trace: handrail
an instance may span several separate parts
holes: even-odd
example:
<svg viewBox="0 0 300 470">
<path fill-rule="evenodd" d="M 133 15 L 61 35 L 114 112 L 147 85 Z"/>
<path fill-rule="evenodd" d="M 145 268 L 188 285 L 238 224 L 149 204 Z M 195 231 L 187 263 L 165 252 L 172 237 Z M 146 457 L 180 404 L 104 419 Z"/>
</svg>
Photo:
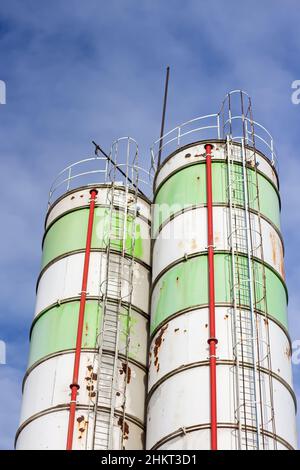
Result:
<svg viewBox="0 0 300 470">
<path fill-rule="evenodd" d="M 278 160 L 272 135 L 262 124 L 252 119 L 251 100 L 249 95 L 242 90 L 233 90 L 228 93 L 223 100 L 219 112 L 197 117 L 183 123 L 175 127 L 154 142 L 150 149 L 151 159 L 151 165 L 150 172 L 155 173 L 157 169 L 158 154 L 161 152 L 161 163 L 167 155 L 163 155 L 164 150 L 168 149 L 168 154 L 187 143 L 186 138 L 192 133 L 197 134 L 196 140 L 219 139 L 226 139 L 228 134 L 233 141 L 239 141 L 242 137 L 240 133 L 240 129 L 233 129 L 235 127 L 244 127 L 246 143 L 260 151 L 267 157 L 273 167 L 278 168 Z M 241 101 L 241 114 L 232 114 L 231 105 L 232 96 L 238 93 L 240 100 L 246 100 L 246 104 Z M 200 121 L 204 124 L 199 126 Z M 229 109 L 226 111 L 226 105 Z M 246 111 L 243 110 L 246 106 Z"/>
</svg>

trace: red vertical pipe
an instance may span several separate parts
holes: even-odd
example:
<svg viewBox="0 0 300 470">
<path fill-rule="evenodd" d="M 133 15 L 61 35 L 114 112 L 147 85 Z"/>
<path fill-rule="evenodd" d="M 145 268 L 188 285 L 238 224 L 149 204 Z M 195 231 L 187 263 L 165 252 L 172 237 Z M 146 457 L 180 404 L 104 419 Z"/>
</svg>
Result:
<svg viewBox="0 0 300 470">
<path fill-rule="evenodd" d="M 69 412 L 69 417 L 67 441 L 66 450 L 72 450 L 75 418 L 77 393 L 79 388 L 78 380 L 80 361 L 83 330 L 85 309 L 86 301 L 89 266 L 92 234 L 93 227 L 96 196 L 98 192 L 95 188 L 90 191 L 90 195 L 91 193 L 90 202 L 88 224 L 86 242 L 83 273 L 82 284 L 77 331 L 77 335 L 72 384 L 70 385 L 71 391 L 71 396 Z"/>
<path fill-rule="evenodd" d="M 216 345 L 218 341 L 216 338 L 215 321 L 215 298 L 214 275 L 214 249 L 213 226 L 213 213 L 212 190 L 212 169 L 211 156 L 212 144 L 205 144 L 206 158 L 206 181 L 207 203 L 207 227 L 208 249 L 208 277 L 209 299 L 209 337 L 208 341 L 209 347 L 210 375 L 210 408 L 211 430 L 211 450 L 217 450 L 217 402 L 216 379 Z"/>
</svg>

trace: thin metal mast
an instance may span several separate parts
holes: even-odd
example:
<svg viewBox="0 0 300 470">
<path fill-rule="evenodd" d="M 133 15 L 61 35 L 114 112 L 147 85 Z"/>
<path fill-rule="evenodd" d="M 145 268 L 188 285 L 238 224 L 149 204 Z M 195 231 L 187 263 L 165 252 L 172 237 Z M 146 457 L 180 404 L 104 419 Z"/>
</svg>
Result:
<svg viewBox="0 0 300 470">
<path fill-rule="evenodd" d="M 159 167 L 161 162 L 161 156 L 162 152 L 163 140 L 165 121 L 166 109 L 168 92 L 169 76 L 170 67 L 168 66 L 166 70 L 166 74 L 165 87 L 164 96 L 163 109 L 161 125 L 161 130 L 160 134 L 158 160 L 157 167 Z"/>
</svg>

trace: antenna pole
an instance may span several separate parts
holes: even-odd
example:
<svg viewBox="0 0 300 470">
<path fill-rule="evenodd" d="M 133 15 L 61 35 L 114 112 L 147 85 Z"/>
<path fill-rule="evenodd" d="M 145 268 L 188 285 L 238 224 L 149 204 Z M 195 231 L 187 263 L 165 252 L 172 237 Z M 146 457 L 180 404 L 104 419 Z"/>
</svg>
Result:
<svg viewBox="0 0 300 470">
<path fill-rule="evenodd" d="M 171 67 L 167 66 L 166 73 L 165 87 L 164 96 L 163 109 L 161 125 L 161 129 L 160 136 L 159 145 L 158 162 L 157 167 L 159 167 L 161 162 L 161 156 L 163 143 L 163 139 L 165 122 L 165 118 L 167 101 L 168 90 L 169 78 L 169 74 L 170 68 Z"/>
</svg>

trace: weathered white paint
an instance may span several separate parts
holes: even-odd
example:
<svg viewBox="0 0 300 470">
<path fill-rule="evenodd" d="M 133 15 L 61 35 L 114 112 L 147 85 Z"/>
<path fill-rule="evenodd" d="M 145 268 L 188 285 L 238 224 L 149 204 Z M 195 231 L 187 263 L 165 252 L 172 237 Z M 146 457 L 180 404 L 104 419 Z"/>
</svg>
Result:
<svg viewBox="0 0 300 470">
<path fill-rule="evenodd" d="M 208 360 L 209 348 L 207 341 L 209 336 L 209 315 L 208 308 L 203 308 L 184 313 L 174 318 L 160 328 L 151 340 L 149 356 L 149 371 L 148 386 L 149 390 L 166 375 L 183 367 Z M 258 315 L 258 325 L 260 333 L 260 366 L 269 370 L 267 354 L 267 337 L 269 329 L 272 371 L 285 381 L 292 387 L 292 379 L 290 362 L 291 354 L 290 343 L 285 333 L 276 323 L 269 319 L 266 324 L 264 316 Z M 215 312 L 216 316 L 217 354 L 218 360 L 234 361 L 233 348 L 233 313 L 231 307 L 216 307 Z"/>
<path fill-rule="evenodd" d="M 46 223 L 46 228 L 58 217 L 65 213 L 69 211 L 80 207 L 89 205 L 90 197 L 90 193 L 91 187 L 87 188 L 83 188 L 66 195 L 59 201 L 51 207 L 48 213 Z M 150 204 L 143 199 L 138 196 L 138 201 L 137 205 L 139 209 L 140 214 L 148 220 L 151 221 L 151 208 Z M 101 187 L 101 185 L 97 185 L 95 186 L 98 191 L 96 202 L 96 205 L 108 205 L 108 187 Z M 134 196 L 129 192 L 128 199 Z M 121 187 L 120 191 L 124 191 Z"/>
<path fill-rule="evenodd" d="M 185 166 L 205 159 L 205 143 L 201 144 L 195 145 L 192 144 L 183 150 L 178 149 L 178 152 L 164 162 L 155 181 L 155 189 L 173 172 L 184 167 Z M 258 153 L 257 153 L 256 158 L 258 165 L 258 169 L 263 173 L 278 187 L 278 183 L 276 175 L 272 166 L 269 162 Z M 218 159 L 225 160 L 227 159 L 226 144 L 222 143 L 214 144 L 214 147 L 212 153 L 212 159 Z M 233 144 L 234 150 L 234 157 L 237 161 L 241 161 L 240 146 Z M 247 148 L 246 153 L 246 158 L 249 162 L 253 161 L 253 152 Z"/>
<path fill-rule="evenodd" d="M 203 424 L 209 425 L 210 419 L 210 413 L 209 367 L 203 366 L 185 370 L 168 378 L 153 392 L 148 403 L 147 424 L 147 441 L 146 448 L 151 449 L 158 441 L 180 429 Z M 296 445 L 295 412 L 294 401 L 288 389 L 277 380 L 273 378 L 274 386 L 274 406 L 276 417 L 276 434 L 295 447 Z M 235 423 L 234 382 L 234 371 L 231 365 L 217 365 L 217 417 L 218 423 Z M 266 412 L 267 416 L 263 426 L 266 430 L 271 432 L 271 424 L 268 420 L 270 414 Z M 207 442 L 200 442 L 196 448 L 210 448 Z M 264 382 L 268 380 L 266 374 L 262 374 Z M 252 424 L 250 419 L 248 425 Z"/>
<path fill-rule="evenodd" d="M 80 296 L 84 258 L 84 253 L 76 253 L 58 260 L 49 266 L 43 273 L 40 279 L 38 287 L 35 311 L 35 316 L 48 307 L 57 301 Z M 149 270 L 138 262 L 134 262 L 133 273 L 133 280 L 132 303 L 133 305 L 147 314 L 149 306 L 150 277 Z M 91 252 L 90 258 L 89 273 L 87 291 L 89 296 L 99 297 L 100 289 L 101 284 L 106 277 L 106 254 L 102 252 Z M 129 279 L 129 270 L 124 266 L 124 281 L 122 284 L 122 297 L 124 302 L 129 301 L 130 286 Z M 118 255 L 110 255 L 116 259 Z M 104 288 L 104 284 L 102 284 L 102 292 Z"/>
<path fill-rule="evenodd" d="M 72 376 L 74 361 L 74 353 L 68 353 L 53 357 L 41 363 L 32 370 L 26 378 L 24 385 L 22 406 L 20 424 L 32 416 L 47 409 L 69 404 L 70 400 L 70 385 L 72 381 Z M 126 390 L 126 412 L 143 423 L 144 421 L 145 392 L 146 382 L 145 371 L 133 364 L 129 362 L 130 373 Z M 97 382 L 98 364 L 95 360 L 95 354 L 84 352 L 81 355 L 79 377 L 79 389 L 77 399 L 78 406 L 94 404 L 95 398 L 91 395 L 97 388 Z M 122 411 L 121 405 L 123 401 L 125 386 L 125 378 L 123 362 L 119 358 L 117 367 L 118 371 L 118 380 L 115 393 L 119 393 L 116 397 L 116 410 L 120 412 Z M 106 406 L 105 402 L 101 401 L 97 404 Z"/>
<path fill-rule="evenodd" d="M 66 450 L 66 439 L 68 428 L 68 416 L 69 414 L 66 408 L 61 410 L 55 410 L 35 418 L 22 429 L 17 438 L 16 447 L 17 450 Z M 91 419 L 88 427 L 86 423 L 88 415 L 87 410 L 78 407 L 76 411 L 75 422 L 75 429 L 73 443 L 73 450 L 79 450 L 92 449 L 92 435 L 93 423 Z M 124 441 L 126 450 L 141 450 L 143 447 L 144 433 L 142 429 L 133 422 L 125 420 L 129 427 L 128 439 Z M 114 442 L 113 449 L 120 449 L 120 444 L 121 428 L 118 422 L 118 418 L 116 418 L 114 428 Z"/>
<path fill-rule="evenodd" d="M 197 252 L 202 252 L 207 250 L 207 211 L 206 207 L 201 207 L 178 214 L 166 224 L 162 228 L 160 232 L 155 239 L 153 249 L 153 266 L 152 275 L 154 281 L 159 273 L 169 265 L 179 259 Z M 252 232 L 251 230 L 253 251 L 253 255 L 260 259 L 264 256 L 264 261 L 274 268 L 284 280 L 283 245 L 278 233 L 272 225 L 261 217 L 261 228 L 262 238 L 260 234 L 259 217 L 255 214 L 250 214 Z M 214 242 L 215 250 L 231 250 L 231 240 L 235 235 L 231 236 L 230 227 L 229 208 L 220 206 L 213 206 L 214 233 Z M 238 244 L 238 250 L 243 253 L 246 253 L 246 247 L 245 242 Z M 238 215 L 243 217 L 244 211 L 239 208 Z M 242 237 L 245 241 L 244 231 L 236 235 Z"/>
</svg>

